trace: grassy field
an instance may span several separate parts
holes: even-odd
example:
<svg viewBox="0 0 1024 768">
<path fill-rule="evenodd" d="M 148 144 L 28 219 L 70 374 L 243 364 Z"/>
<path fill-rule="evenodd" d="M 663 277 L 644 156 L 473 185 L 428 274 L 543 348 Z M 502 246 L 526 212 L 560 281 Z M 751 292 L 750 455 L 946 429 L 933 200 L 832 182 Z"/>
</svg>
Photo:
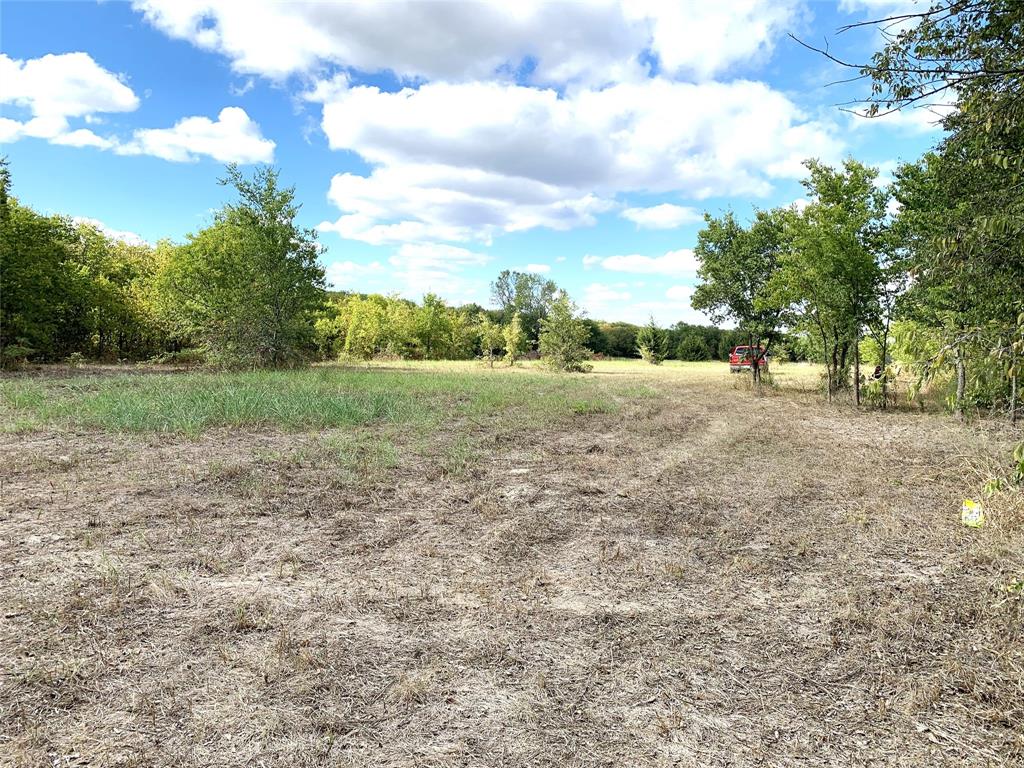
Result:
<svg viewBox="0 0 1024 768">
<path fill-rule="evenodd" d="M 816 368 L 778 365 L 775 386 L 758 394 L 724 365 L 601 361 L 590 375 L 561 376 L 530 367 L 491 370 L 474 363 L 380 364 L 277 373 L 230 374 L 95 368 L 49 370 L 0 379 L 0 765 L 520 766 L 1024 765 L 1024 498 L 1008 491 L 987 501 L 988 525 L 978 530 L 961 526 L 958 509 L 1004 461 L 1016 435 L 1002 424 L 956 422 L 941 413 L 877 412 L 821 403 Z"/>
</svg>

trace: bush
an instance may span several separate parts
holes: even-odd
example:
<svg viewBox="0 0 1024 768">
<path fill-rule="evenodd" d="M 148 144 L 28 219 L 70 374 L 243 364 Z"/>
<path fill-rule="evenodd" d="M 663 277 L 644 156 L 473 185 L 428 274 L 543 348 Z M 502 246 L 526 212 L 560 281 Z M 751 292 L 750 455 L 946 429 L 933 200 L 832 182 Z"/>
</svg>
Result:
<svg viewBox="0 0 1024 768">
<path fill-rule="evenodd" d="M 586 372 L 593 369 L 589 362 L 593 353 L 585 346 L 591 334 L 583 319 L 576 316 L 576 308 L 564 293 L 552 305 L 548 317 L 541 321 L 540 348 L 541 360 L 551 369 L 569 372 Z"/>
<path fill-rule="evenodd" d="M 676 358 L 683 361 L 701 361 L 711 359 L 711 353 L 703 336 L 696 332 L 688 332 L 681 339 L 676 349 Z"/>
<path fill-rule="evenodd" d="M 522 357 L 526 349 L 527 339 L 520 320 L 520 315 L 517 313 L 512 315 L 512 320 L 503 330 L 503 335 L 506 351 L 505 360 L 510 366 L 514 366 L 518 359 Z"/>
<path fill-rule="evenodd" d="M 16 343 L 5 345 L 0 352 L 0 368 L 19 368 L 27 362 L 28 357 L 35 353 L 36 350 L 26 345 Z"/>
<path fill-rule="evenodd" d="M 637 347 L 641 357 L 650 364 L 659 365 L 666 359 L 668 350 L 668 340 L 665 332 L 658 328 L 652 317 L 649 323 L 641 329 L 637 336 Z"/>
</svg>

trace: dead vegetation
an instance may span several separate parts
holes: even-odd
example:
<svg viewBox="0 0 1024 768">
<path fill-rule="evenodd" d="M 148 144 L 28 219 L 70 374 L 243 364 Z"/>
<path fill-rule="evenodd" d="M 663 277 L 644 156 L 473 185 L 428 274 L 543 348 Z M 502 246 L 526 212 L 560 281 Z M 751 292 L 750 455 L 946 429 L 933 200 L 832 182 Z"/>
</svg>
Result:
<svg viewBox="0 0 1024 768">
<path fill-rule="evenodd" d="M 1005 494 L 989 502 L 990 525 L 975 531 L 958 524 L 959 503 L 1005 453 L 1012 435 L 984 425 L 960 425 L 940 416 L 831 409 L 809 396 L 752 397 L 720 375 L 687 377 L 670 368 L 636 374 L 661 394 L 625 402 L 615 412 L 575 413 L 546 430 L 516 430 L 500 413 L 447 423 L 428 439 L 385 426 L 315 431 L 212 430 L 195 437 L 40 431 L 3 437 L 0 551 L 0 763 L 14 765 L 288 765 L 1000 766 L 1024 764 L 1024 527 L 1020 495 Z"/>
</svg>

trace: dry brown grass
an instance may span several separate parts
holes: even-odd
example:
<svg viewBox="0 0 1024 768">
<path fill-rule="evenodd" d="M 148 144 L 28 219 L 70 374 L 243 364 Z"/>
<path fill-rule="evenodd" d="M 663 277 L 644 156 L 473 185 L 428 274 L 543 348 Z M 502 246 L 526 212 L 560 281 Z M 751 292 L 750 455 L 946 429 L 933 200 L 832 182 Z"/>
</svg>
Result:
<svg viewBox="0 0 1024 768">
<path fill-rule="evenodd" d="M 638 377 L 663 394 L 626 403 L 617 413 L 580 414 L 540 432 L 511 430 L 501 413 L 448 424 L 430 439 L 387 428 L 292 433 L 264 430 L 206 432 L 197 438 L 37 431 L 4 436 L 0 450 L 0 765 L 414 766 L 548 765 L 753 766 L 764 765 L 995 766 L 1024 764 L 1024 653 L 1021 593 L 1006 588 L 1024 573 L 1024 504 L 1018 494 L 991 500 L 989 527 L 970 531 L 957 521 L 960 501 L 1004 455 L 1014 435 L 992 425 L 958 425 L 940 415 L 859 412 L 824 405 L 808 393 L 756 397 L 711 367 L 647 369 L 606 365 L 596 375 Z"/>
</svg>

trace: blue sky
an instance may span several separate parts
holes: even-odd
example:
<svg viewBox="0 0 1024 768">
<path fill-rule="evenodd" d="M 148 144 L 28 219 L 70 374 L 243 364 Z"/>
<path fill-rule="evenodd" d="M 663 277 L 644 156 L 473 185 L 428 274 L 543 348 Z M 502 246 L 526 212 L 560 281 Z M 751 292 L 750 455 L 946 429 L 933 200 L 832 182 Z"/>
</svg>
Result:
<svg viewBox="0 0 1024 768">
<path fill-rule="evenodd" d="M 123 237 L 182 240 L 207 222 L 228 193 L 216 183 L 225 162 L 272 162 L 298 191 L 303 225 L 320 228 L 328 277 L 337 288 L 418 296 L 431 289 L 453 302 L 488 302 L 488 283 L 503 268 L 533 269 L 555 279 L 594 318 L 643 322 L 651 314 L 662 324 L 702 320 L 688 305 L 696 278 L 692 253 L 702 214 L 789 204 L 802 198 L 800 160 L 813 155 L 835 163 L 847 155 L 881 166 L 884 177 L 899 160 L 913 160 L 937 140 L 934 116 L 925 110 L 868 122 L 841 112 L 835 105 L 866 94 L 867 84 L 827 85 L 850 75 L 788 39 L 789 32 L 852 60 L 865 60 L 879 43 L 871 28 L 836 34 L 839 26 L 905 9 L 908 2 L 760 0 L 538 3 L 242 3 L 229 0 L 145 0 L 138 2 L 4 2 L 0 9 L 0 148 L 11 160 L 16 197 L 37 209 L 91 219 Z"/>
</svg>

